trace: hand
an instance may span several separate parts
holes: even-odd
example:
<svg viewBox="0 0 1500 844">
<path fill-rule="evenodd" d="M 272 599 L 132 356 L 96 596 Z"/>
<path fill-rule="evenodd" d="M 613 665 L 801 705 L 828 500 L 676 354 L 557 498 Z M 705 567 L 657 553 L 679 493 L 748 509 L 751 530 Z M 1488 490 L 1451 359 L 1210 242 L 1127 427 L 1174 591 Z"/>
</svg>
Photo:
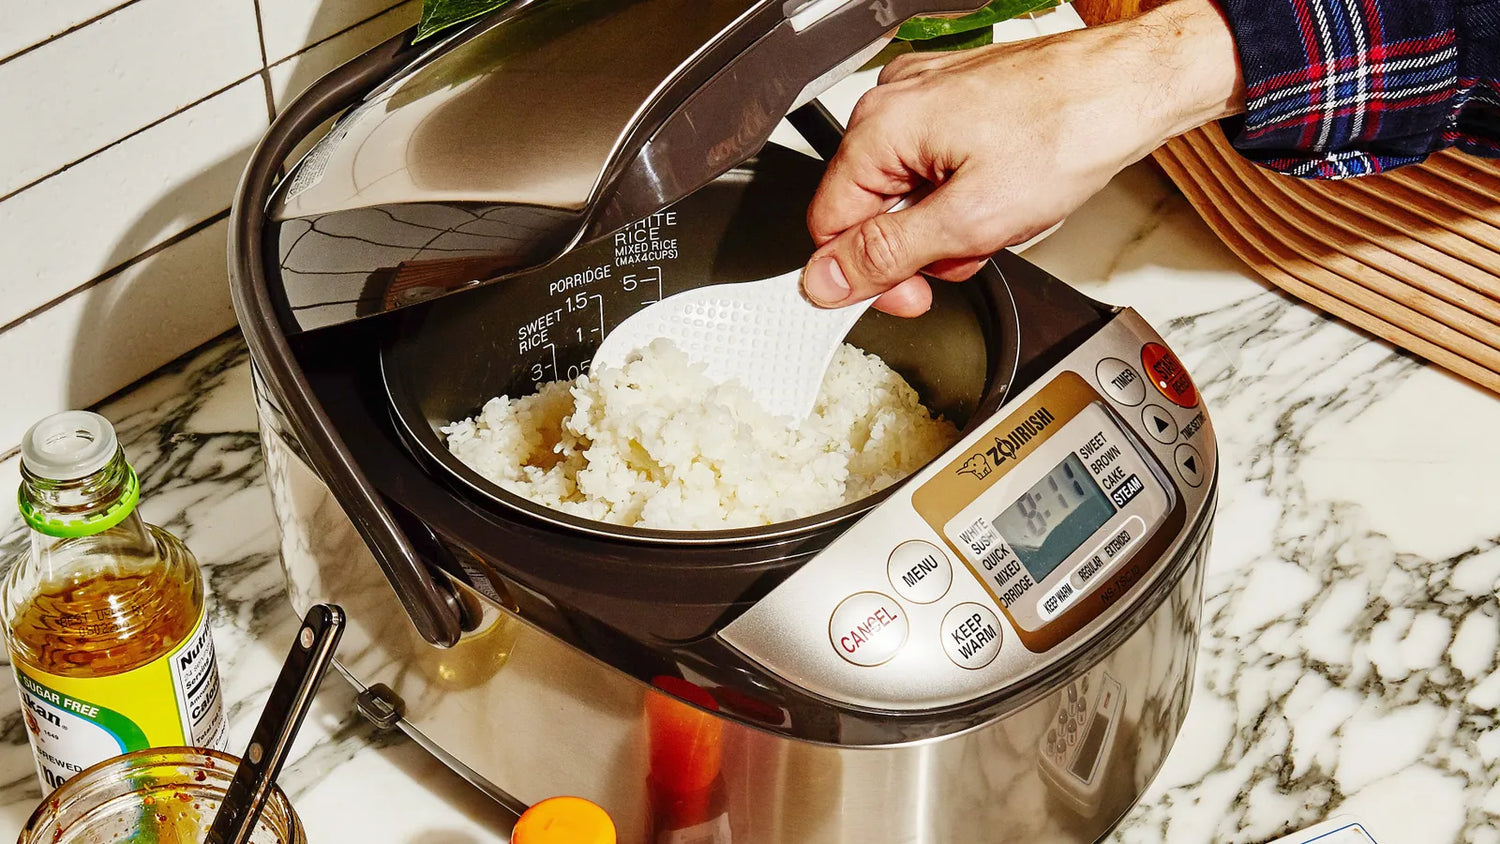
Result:
<svg viewBox="0 0 1500 844">
<path fill-rule="evenodd" d="M 804 293 L 819 306 L 836 307 L 876 296 L 876 308 L 901 316 L 918 316 L 931 305 L 931 291 L 921 274 L 956 282 L 972 276 L 995 251 L 1031 238 L 1063 219 L 1129 164 L 1147 155 L 1166 138 L 1242 109 L 1243 85 L 1228 24 L 1208 0 L 1175 0 L 1140 17 L 1099 28 L 957 52 L 902 55 L 888 65 L 854 109 L 843 143 L 828 168 L 808 212 L 809 230 L 819 247 L 802 275 Z M 928 196 L 904 210 L 883 214 L 906 193 L 930 189 Z"/>
</svg>

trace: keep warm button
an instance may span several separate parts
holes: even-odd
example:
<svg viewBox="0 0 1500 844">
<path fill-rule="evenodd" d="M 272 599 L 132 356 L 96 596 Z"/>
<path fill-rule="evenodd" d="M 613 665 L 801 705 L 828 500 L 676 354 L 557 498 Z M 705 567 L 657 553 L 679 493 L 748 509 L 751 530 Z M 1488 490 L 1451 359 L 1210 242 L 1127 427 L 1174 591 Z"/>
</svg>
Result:
<svg viewBox="0 0 1500 844">
<path fill-rule="evenodd" d="M 942 622 L 941 633 L 944 650 L 951 660 L 960 667 L 968 669 L 979 669 L 989 664 L 999 652 L 1001 641 L 1001 624 L 995 613 L 985 606 L 975 603 L 962 603 L 949 610 Z"/>
<path fill-rule="evenodd" d="M 860 592 L 846 598 L 835 609 L 830 619 L 829 635 L 832 645 L 842 658 L 853 664 L 867 667 L 879 665 L 891 659 L 906 642 L 909 626 L 904 610 L 891 597 L 875 592 Z"/>
</svg>

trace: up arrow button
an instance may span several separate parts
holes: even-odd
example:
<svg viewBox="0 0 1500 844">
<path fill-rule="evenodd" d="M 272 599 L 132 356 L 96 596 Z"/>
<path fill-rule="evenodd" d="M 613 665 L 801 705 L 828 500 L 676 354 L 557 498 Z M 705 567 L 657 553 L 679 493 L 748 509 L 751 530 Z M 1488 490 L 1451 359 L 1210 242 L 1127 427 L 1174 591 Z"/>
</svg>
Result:
<svg viewBox="0 0 1500 844">
<path fill-rule="evenodd" d="M 1190 486 L 1196 488 L 1202 485 L 1203 479 L 1203 459 L 1200 453 L 1190 445 L 1183 444 L 1178 446 L 1174 453 L 1175 464 L 1184 481 Z"/>
<path fill-rule="evenodd" d="M 1161 406 L 1154 404 L 1148 404 L 1143 410 L 1142 417 L 1145 428 L 1152 438 L 1163 444 L 1170 444 L 1178 438 L 1179 431 L 1175 419 Z"/>
</svg>

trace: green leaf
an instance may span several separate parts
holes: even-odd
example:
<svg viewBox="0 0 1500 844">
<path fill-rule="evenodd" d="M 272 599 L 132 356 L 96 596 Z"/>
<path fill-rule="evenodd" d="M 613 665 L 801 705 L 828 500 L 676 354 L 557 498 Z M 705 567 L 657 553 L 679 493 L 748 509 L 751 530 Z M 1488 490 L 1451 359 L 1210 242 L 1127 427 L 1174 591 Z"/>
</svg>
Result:
<svg viewBox="0 0 1500 844">
<path fill-rule="evenodd" d="M 914 41 L 912 43 L 912 49 L 917 52 L 955 51 L 993 44 L 993 30 L 990 26 L 978 29 Z"/>
<path fill-rule="evenodd" d="M 422 14 L 413 43 L 421 41 L 452 26 L 468 21 L 508 4 L 512 0 L 424 0 Z"/>
<path fill-rule="evenodd" d="M 1026 14 L 1044 10 L 1059 5 L 1060 0 L 993 0 L 986 7 L 976 12 L 956 18 L 939 18 L 929 17 L 915 18 L 902 25 L 897 32 L 897 38 L 910 41 L 920 41 L 970 32 L 977 29 L 990 27 L 995 24 Z"/>
</svg>

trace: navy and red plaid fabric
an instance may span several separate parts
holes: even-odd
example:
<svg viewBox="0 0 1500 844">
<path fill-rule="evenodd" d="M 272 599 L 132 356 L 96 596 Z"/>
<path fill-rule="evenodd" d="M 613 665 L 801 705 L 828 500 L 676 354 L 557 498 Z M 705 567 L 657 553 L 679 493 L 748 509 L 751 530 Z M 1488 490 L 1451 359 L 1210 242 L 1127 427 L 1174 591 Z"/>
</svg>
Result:
<svg viewBox="0 0 1500 844">
<path fill-rule="evenodd" d="M 1219 0 L 1236 37 L 1245 81 L 1247 113 L 1225 127 L 1238 151 L 1263 166 L 1304 178 L 1342 178 L 1373 173 L 1420 161 L 1432 152 L 1451 146 L 1482 156 L 1500 156 L 1500 0 Z"/>
</svg>

